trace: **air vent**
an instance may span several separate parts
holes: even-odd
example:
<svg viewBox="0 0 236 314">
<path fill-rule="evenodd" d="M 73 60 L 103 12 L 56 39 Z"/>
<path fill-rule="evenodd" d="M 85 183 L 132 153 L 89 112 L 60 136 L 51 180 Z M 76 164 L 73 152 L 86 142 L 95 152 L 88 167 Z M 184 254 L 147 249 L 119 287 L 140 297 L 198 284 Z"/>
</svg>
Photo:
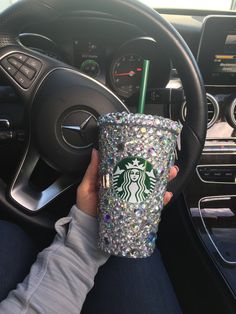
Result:
<svg viewBox="0 0 236 314">
<path fill-rule="evenodd" d="M 207 127 L 210 128 L 216 121 L 218 117 L 219 113 L 219 105 L 217 101 L 211 94 L 207 94 L 206 98 L 207 98 L 208 116 L 208 120 Z"/>
<path fill-rule="evenodd" d="M 219 105 L 216 99 L 210 94 L 206 94 L 207 103 L 208 113 L 208 117 L 207 128 L 209 128 L 214 124 L 217 119 L 219 115 Z M 183 122 L 184 120 L 185 122 L 187 112 L 186 103 L 186 101 L 182 106 L 181 113 Z M 236 109 L 234 109 L 235 111 L 235 115 L 236 113 Z M 235 117 L 236 119 L 236 114 Z M 235 104 L 236 106 L 236 103 Z M 235 121 L 236 123 L 236 120 Z"/>
<path fill-rule="evenodd" d="M 236 125 L 236 98 L 232 103 L 230 109 L 230 116 L 232 124 L 232 125 L 235 129 Z"/>
</svg>

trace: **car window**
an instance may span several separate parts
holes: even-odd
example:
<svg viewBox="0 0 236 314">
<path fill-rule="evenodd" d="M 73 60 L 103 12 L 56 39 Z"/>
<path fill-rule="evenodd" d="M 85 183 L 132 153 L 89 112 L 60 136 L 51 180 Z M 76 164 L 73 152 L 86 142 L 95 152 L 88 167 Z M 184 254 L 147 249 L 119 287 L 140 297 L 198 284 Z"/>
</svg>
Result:
<svg viewBox="0 0 236 314">
<path fill-rule="evenodd" d="M 0 13 L 2 11 L 12 4 L 18 1 L 19 0 L 0 0 Z"/>
<path fill-rule="evenodd" d="M 212 10 L 219 10 L 223 11 L 228 10 L 236 10 L 236 0 L 197 0 L 199 1 L 193 0 L 139 0 L 142 2 L 154 8 L 172 8 L 191 9 Z M 6 8 L 13 3 L 17 2 L 19 0 L 0 0 L 0 12 L 4 10 Z"/>
<path fill-rule="evenodd" d="M 235 7 L 236 1 L 234 0 L 199 0 L 198 1 L 192 0 L 142 0 L 140 1 L 152 7 L 157 8 L 172 8 L 191 9 L 212 10 L 222 10 L 222 11 L 235 9 Z"/>
</svg>

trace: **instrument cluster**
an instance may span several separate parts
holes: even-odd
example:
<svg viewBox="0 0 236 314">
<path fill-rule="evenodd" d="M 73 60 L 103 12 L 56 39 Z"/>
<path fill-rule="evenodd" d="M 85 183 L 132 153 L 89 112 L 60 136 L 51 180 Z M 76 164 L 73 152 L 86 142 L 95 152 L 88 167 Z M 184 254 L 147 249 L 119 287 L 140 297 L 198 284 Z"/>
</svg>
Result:
<svg viewBox="0 0 236 314">
<path fill-rule="evenodd" d="M 71 47 L 71 55 L 66 54 L 60 46 L 56 42 L 49 38 L 38 34 L 26 33 L 19 36 L 20 42 L 26 47 L 60 60 L 73 66 L 82 72 L 104 84 L 115 92 L 115 94 L 125 101 L 138 94 L 141 81 L 144 59 L 150 59 L 150 71 L 148 83 L 148 88 L 158 88 L 165 87 L 169 81 L 171 64 L 167 52 L 162 49 L 156 41 L 149 37 L 137 37 L 127 40 L 115 47 L 111 45 L 106 45 L 97 38 L 80 37 L 72 40 Z"/>
</svg>

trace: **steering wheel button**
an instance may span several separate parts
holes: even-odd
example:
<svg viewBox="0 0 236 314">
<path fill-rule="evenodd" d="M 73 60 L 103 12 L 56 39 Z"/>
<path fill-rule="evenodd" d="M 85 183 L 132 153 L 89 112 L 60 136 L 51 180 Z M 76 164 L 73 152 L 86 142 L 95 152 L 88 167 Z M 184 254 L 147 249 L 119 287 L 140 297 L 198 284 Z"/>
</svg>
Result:
<svg viewBox="0 0 236 314">
<path fill-rule="evenodd" d="M 19 61 L 23 63 L 27 60 L 28 57 L 25 55 L 18 53 L 16 54 L 15 54 L 10 55 Z"/>
<path fill-rule="evenodd" d="M 35 59 L 31 58 L 30 58 L 26 61 L 26 65 L 28 65 L 34 69 L 34 70 L 39 71 L 41 67 L 41 62 Z"/>
<path fill-rule="evenodd" d="M 28 67 L 24 65 L 20 68 L 20 72 L 24 74 L 29 80 L 33 80 L 32 79 L 35 75 L 36 72 Z"/>
<path fill-rule="evenodd" d="M 7 72 L 12 76 L 14 76 L 17 71 L 18 70 L 5 59 L 4 58 L 1 62 L 2 65 Z"/>
<path fill-rule="evenodd" d="M 9 63 L 15 67 L 17 69 L 19 69 L 22 65 L 22 63 L 11 57 L 12 58 L 8 58 Z"/>
<path fill-rule="evenodd" d="M 15 79 L 23 88 L 27 88 L 31 85 L 31 81 L 21 73 L 19 72 L 17 72 L 17 73 L 14 78 L 15 78 Z"/>
</svg>

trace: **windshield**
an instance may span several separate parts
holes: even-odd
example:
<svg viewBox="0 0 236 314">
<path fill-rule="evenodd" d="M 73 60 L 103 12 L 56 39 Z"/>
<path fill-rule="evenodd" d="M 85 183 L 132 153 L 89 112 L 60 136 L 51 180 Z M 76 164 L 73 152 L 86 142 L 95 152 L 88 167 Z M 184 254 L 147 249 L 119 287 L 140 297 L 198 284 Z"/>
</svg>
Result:
<svg viewBox="0 0 236 314">
<path fill-rule="evenodd" d="M 7 8 L 9 6 L 17 1 L 18 0 L 0 0 L 0 12 Z"/>
<path fill-rule="evenodd" d="M 230 10 L 236 10 L 236 0 L 183 0 L 139 0 L 142 2 L 154 8 L 173 8 L 190 9 L 211 10 L 219 10 L 223 11 Z"/>
<path fill-rule="evenodd" d="M 139 0 L 142 2 L 154 8 L 167 8 L 188 9 L 213 10 L 225 11 L 230 10 L 236 10 L 236 0 L 182 0 Z M 19 0 L 0 0 L 0 11 L 4 10 L 6 8 L 11 4 Z"/>
</svg>

